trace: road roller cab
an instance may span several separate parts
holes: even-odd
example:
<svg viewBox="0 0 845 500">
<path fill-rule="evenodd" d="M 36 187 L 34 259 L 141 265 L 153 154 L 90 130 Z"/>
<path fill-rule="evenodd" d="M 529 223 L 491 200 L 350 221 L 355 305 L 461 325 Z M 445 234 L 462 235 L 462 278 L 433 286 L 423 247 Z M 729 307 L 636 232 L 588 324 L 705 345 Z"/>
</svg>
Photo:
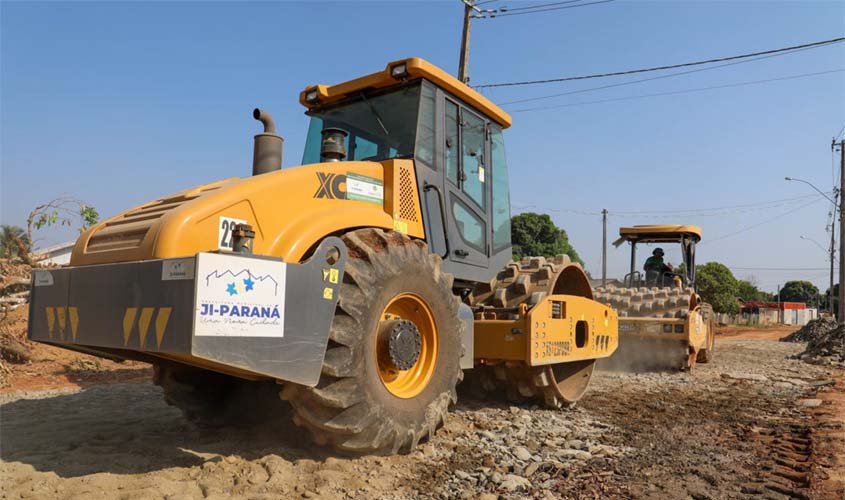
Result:
<svg viewBox="0 0 845 500">
<path fill-rule="evenodd" d="M 616 248 L 627 242 L 630 246 L 630 271 L 624 277 L 622 286 L 629 287 L 695 287 L 695 251 L 696 245 L 701 239 L 701 228 L 693 225 L 638 225 L 630 227 L 621 227 L 619 231 L 620 237 L 612 243 Z M 639 257 L 645 262 L 645 266 L 639 263 L 637 253 L 638 245 L 679 245 L 683 268 L 673 268 L 667 263 L 663 267 L 650 265 L 649 260 L 644 257 Z M 663 250 L 659 247 L 653 251 Z M 660 257 L 662 262 L 662 253 Z"/>
<path fill-rule="evenodd" d="M 210 182 L 146 203 L 101 222 L 79 237 L 69 267 L 34 271 L 29 336 L 34 340 L 105 357 L 149 361 L 168 401 L 196 421 L 218 421 L 262 400 L 272 416 L 278 414 L 279 398 L 265 398 L 281 385 L 281 395 L 294 409 L 293 422 L 309 430 L 315 441 L 349 453 L 387 453 L 410 450 L 435 431 L 456 399 L 456 385 L 467 369 L 479 388 L 537 400 L 553 408 L 572 403 L 585 393 L 596 359 L 609 356 L 617 347 L 617 313 L 594 300 L 585 271 L 564 257 L 511 262 L 509 189 L 502 131 L 512 123 L 505 112 L 466 85 L 419 58 L 391 62 L 383 70 L 336 85 L 310 85 L 299 95 L 310 121 L 302 165 L 281 170 L 282 140 L 270 115 L 257 108 L 253 115 L 264 127 L 255 137 L 252 176 Z"/>
</svg>

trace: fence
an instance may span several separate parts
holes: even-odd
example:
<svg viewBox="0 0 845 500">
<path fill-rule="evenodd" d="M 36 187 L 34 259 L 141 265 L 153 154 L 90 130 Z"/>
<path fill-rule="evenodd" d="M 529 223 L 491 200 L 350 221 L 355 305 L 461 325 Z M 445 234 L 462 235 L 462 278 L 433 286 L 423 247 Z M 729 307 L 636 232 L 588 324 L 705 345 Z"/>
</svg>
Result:
<svg viewBox="0 0 845 500">
<path fill-rule="evenodd" d="M 789 309 L 780 311 L 776 309 L 762 309 L 757 313 L 743 313 L 737 314 L 717 313 L 716 317 L 717 323 L 725 325 L 748 326 L 762 326 L 778 324 L 794 325 L 801 326 L 805 325 L 810 321 L 818 318 L 818 310 L 814 308 L 800 309 L 801 310 Z"/>
</svg>

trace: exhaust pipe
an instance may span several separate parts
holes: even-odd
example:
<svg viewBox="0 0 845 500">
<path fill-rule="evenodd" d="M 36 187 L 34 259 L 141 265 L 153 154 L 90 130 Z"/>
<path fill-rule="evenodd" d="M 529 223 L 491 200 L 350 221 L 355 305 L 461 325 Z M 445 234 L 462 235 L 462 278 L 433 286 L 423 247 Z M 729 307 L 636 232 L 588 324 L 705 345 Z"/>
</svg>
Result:
<svg viewBox="0 0 845 500">
<path fill-rule="evenodd" d="M 264 127 L 264 132 L 254 136 L 253 176 L 275 171 L 280 170 L 282 163 L 282 156 L 283 138 L 275 133 L 275 124 L 271 116 L 267 112 L 255 107 L 253 114 L 253 118 L 261 122 Z"/>
</svg>

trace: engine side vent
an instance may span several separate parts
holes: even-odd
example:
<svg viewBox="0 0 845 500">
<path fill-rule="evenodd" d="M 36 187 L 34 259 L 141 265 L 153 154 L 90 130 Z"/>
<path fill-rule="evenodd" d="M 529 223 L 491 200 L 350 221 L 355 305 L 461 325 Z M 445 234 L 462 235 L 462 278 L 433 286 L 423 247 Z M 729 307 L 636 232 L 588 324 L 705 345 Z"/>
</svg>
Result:
<svg viewBox="0 0 845 500">
<path fill-rule="evenodd" d="M 107 221 L 91 236 L 85 249 L 86 254 L 101 254 L 105 252 L 111 252 L 133 250 L 141 247 L 144 239 L 155 222 L 168 212 L 209 192 L 214 191 L 236 179 L 224 179 L 145 204 Z"/>
<path fill-rule="evenodd" d="M 399 214 L 401 218 L 413 222 L 418 222 L 415 206 L 415 199 L 414 184 L 411 173 L 408 168 L 399 168 Z"/>
</svg>

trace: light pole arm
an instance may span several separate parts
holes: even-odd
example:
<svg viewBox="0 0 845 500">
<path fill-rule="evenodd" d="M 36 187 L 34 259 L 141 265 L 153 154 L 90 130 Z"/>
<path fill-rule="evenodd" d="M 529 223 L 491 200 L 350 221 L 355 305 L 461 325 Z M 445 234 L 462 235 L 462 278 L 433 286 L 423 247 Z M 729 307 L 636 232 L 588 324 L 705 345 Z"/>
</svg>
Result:
<svg viewBox="0 0 845 500">
<path fill-rule="evenodd" d="M 808 181 L 802 179 L 790 177 L 785 177 L 785 181 L 796 181 L 804 183 L 808 185 L 832 203 L 837 210 L 839 207 L 839 203 L 830 197 L 825 193 L 819 189 L 814 185 Z"/>
</svg>

